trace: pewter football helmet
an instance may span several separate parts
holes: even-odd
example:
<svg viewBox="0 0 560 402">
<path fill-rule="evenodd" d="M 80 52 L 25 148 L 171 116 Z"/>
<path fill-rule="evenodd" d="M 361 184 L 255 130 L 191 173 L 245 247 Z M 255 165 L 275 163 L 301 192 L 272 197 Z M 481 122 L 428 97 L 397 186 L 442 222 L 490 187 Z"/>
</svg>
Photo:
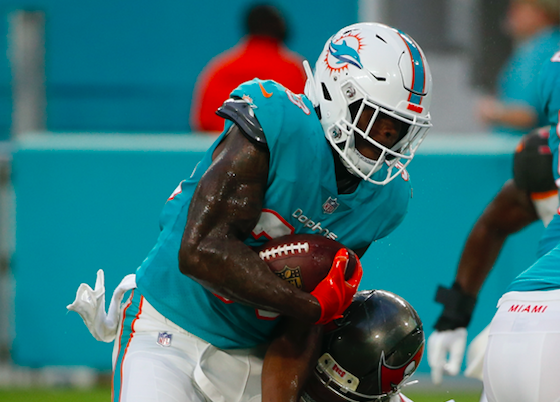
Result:
<svg viewBox="0 0 560 402">
<path fill-rule="evenodd" d="M 306 61 L 304 65 L 308 78 L 304 92 L 317 109 L 326 136 L 350 172 L 370 182 L 382 185 L 386 184 L 402 173 L 413 158 L 416 151 L 431 126 L 430 107 L 432 88 L 432 78 L 424 53 L 412 38 L 401 31 L 379 23 L 358 23 L 342 29 L 328 40 L 317 62 L 314 74 Z M 390 149 L 367 136 L 375 121 L 382 114 L 392 117 L 402 122 L 404 127 L 396 144 Z M 355 148 L 355 135 L 361 136 L 382 151 L 376 161 L 365 157 Z M 357 122 L 366 107 L 372 108 L 374 112 L 365 131 L 358 128 Z M 386 174 L 375 174 L 385 166 Z"/>
<path fill-rule="evenodd" d="M 326 327 L 322 345 L 321 356 L 318 360 L 314 371 L 303 392 L 302 399 L 306 402 L 386 402 L 399 392 L 404 383 L 417 369 L 422 357 L 425 341 L 422 323 L 417 313 L 411 305 L 398 295 L 382 290 L 360 291 L 355 295 L 351 305 L 345 312 L 342 318 L 334 321 L 330 328 Z"/>
</svg>

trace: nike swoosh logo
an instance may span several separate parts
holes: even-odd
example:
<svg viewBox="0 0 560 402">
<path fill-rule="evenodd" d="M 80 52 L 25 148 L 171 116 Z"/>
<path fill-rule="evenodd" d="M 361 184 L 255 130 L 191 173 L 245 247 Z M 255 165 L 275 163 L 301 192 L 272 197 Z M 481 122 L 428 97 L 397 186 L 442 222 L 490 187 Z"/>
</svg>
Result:
<svg viewBox="0 0 560 402">
<path fill-rule="evenodd" d="M 265 98 L 269 98 L 274 94 L 271 92 L 267 92 L 263 86 L 262 83 L 259 82 L 259 85 L 262 93 Z"/>
</svg>

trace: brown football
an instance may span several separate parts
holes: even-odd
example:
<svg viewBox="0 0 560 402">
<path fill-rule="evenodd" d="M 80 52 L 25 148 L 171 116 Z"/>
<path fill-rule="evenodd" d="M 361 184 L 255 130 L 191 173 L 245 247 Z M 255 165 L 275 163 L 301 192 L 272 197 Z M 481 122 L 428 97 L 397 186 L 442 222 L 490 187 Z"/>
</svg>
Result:
<svg viewBox="0 0 560 402">
<path fill-rule="evenodd" d="M 307 292 L 311 292 L 327 275 L 337 252 L 344 247 L 341 243 L 321 235 L 305 234 L 296 234 L 276 238 L 255 249 L 259 256 L 276 275 L 297 287 Z M 356 254 L 349 249 L 350 259 L 345 274 L 347 280 L 352 276 L 356 263 Z"/>
</svg>

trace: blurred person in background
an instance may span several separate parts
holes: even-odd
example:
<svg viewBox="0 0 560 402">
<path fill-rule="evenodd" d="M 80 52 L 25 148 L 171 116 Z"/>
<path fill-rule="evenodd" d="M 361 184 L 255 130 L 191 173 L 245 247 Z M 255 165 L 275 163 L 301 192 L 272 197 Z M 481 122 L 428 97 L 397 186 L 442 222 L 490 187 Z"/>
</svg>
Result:
<svg viewBox="0 0 560 402">
<path fill-rule="evenodd" d="M 505 21 L 505 28 L 513 40 L 515 49 L 501 70 L 498 77 L 495 96 L 482 99 L 478 105 L 476 111 L 479 118 L 482 122 L 490 127 L 493 132 L 523 135 L 535 128 L 547 125 L 546 117 L 538 108 L 538 95 L 535 83 L 540 68 L 545 60 L 558 49 L 560 42 L 559 22 L 560 18 L 560 0 L 510 0 L 509 6 Z"/>
<path fill-rule="evenodd" d="M 234 47 L 212 59 L 198 77 L 193 98 L 191 112 L 191 128 L 195 131 L 207 131 L 220 132 L 224 126 L 224 120 L 215 114 L 217 110 L 237 86 L 254 78 L 273 80 L 281 84 L 295 93 L 303 93 L 306 78 L 302 65 L 303 58 L 286 47 L 284 43 L 288 35 L 288 31 L 285 19 L 278 9 L 271 5 L 260 4 L 250 8 L 245 17 L 245 28 L 247 35 Z"/>
</svg>

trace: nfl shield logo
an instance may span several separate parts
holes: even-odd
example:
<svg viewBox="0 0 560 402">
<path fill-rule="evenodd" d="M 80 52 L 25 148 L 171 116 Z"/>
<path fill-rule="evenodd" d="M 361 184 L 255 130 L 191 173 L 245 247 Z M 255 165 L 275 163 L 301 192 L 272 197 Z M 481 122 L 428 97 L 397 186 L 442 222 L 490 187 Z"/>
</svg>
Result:
<svg viewBox="0 0 560 402">
<path fill-rule="evenodd" d="M 283 280 L 287 281 L 291 284 L 301 290 L 303 286 L 302 282 L 301 273 L 300 267 L 291 268 L 286 265 L 281 271 L 274 272 L 275 274 Z"/>
<path fill-rule="evenodd" d="M 334 199 L 329 196 L 327 200 L 325 202 L 322 207 L 323 208 L 323 212 L 327 214 L 331 214 L 338 208 L 339 204 L 336 197 Z"/>
<path fill-rule="evenodd" d="M 171 344 L 172 336 L 173 335 L 166 332 L 160 332 L 158 336 L 158 338 L 157 343 L 161 346 L 165 347 L 169 347 Z"/>
</svg>

